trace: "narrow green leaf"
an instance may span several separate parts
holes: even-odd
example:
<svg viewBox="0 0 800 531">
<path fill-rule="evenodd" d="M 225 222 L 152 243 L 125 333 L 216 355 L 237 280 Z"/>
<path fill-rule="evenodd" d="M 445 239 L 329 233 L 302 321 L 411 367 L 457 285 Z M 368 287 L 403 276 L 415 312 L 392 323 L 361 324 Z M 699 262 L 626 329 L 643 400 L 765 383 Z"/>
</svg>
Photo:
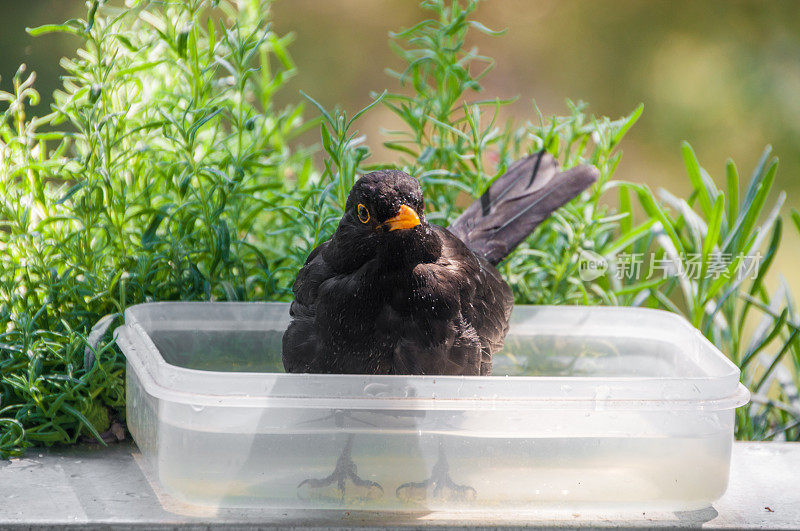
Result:
<svg viewBox="0 0 800 531">
<path fill-rule="evenodd" d="M 99 442 L 104 446 L 108 446 L 107 445 L 100 434 L 88 419 L 81 413 L 76 409 L 69 404 L 65 403 L 62 406 L 63 409 L 73 416 L 83 425 L 84 425 L 95 438 Z"/>
<path fill-rule="evenodd" d="M 757 187 L 758 187 L 765 174 L 772 150 L 771 146 L 767 145 L 764 150 L 752 173 L 746 193 L 743 202 L 744 205 L 749 205 L 755 195 Z"/>
<path fill-rule="evenodd" d="M 99 6 L 100 0 L 92 0 L 92 3 L 90 7 L 87 19 L 87 22 L 84 30 L 86 33 L 90 32 L 94 25 L 97 12 Z"/>
<path fill-rule="evenodd" d="M 748 292 L 750 297 L 745 299 L 740 319 L 741 324 L 745 322 L 751 303 L 752 298 L 763 286 L 764 280 L 777 254 L 782 234 L 782 219 L 777 217 L 773 230 L 770 242 L 767 248 L 766 254 L 758 265 L 758 271 Z"/>
<path fill-rule="evenodd" d="M 51 33 L 67 33 L 72 35 L 83 36 L 83 31 L 68 24 L 46 24 L 33 28 L 26 28 L 26 32 L 31 36 L 36 37 Z"/>
<path fill-rule="evenodd" d="M 748 350 L 743 357 L 739 365 L 740 370 L 744 371 L 757 354 L 776 338 L 783 330 L 785 325 L 788 314 L 788 309 L 784 309 L 781 313 L 778 319 L 774 321 L 774 325 L 770 331 L 750 348 Z"/>
<path fill-rule="evenodd" d="M 477 21 L 471 20 L 467 22 L 468 24 L 483 33 L 488 35 L 495 36 L 501 36 L 505 34 L 508 30 L 506 28 L 499 30 L 493 30 L 487 27 L 483 24 Z"/>
<path fill-rule="evenodd" d="M 627 215 L 626 217 L 620 220 L 620 233 L 625 234 L 631 231 L 633 224 L 633 213 L 631 203 L 630 195 L 628 187 L 623 185 L 619 187 L 618 195 L 619 199 L 619 211 Z"/>
<path fill-rule="evenodd" d="M 381 94 L 368 105 L 356 113 L 347 123 L 345 129 L 349 130 L 351 125 L 360 117 L 381 102 L 387 93 L 387 90 L 384 90 Z"/>
<path fill-rule="evenodd" d="M 81 181 L 71 186 L 68 190 L 56 203 L 58 205 L 65 203 L 65 202 L 86 185 L 86 181 Z"/>
<path fill-rule="evenodd" d="M 796 229 L 800 234 L 800 213 L 796 209 L 792 209 L 791 212 L 791 217 Z"/>
<path fill-rule="evenodd" d="M 795 342 L 800 334 L 800 328 L 795 328 L 789 337 L 775 356 L 754 388 L 754 392 L 759 392 L 764 385 L 768 380 L 772 373 Z"/>
<path fill-rule="evenodd" d="M 694 152 L 690 145 L 686 141 L 682 145 L 682 154 L 689 178 L 694 190 L 698 192 L 698 197 L 702 211 L 707 218 L 711 214 L 712 204 L 712 200 L 704 183 L 701 173 L 701 168 Z"/>
<path fill-rule="evenodd" d="M 725 241 L 721 246 L 725 252 L 729 252 L 734 253 L 739 252 L 742 248 L 741 242 L 746 241 L 751 232 L 753 226 L 760 215 L 764 204 L 771 190 L 777 170 L 778 163 L 775 159 L 770 165 L 763 177 L 759 176 L 758 181 L 752 188 L 747 195 L 738 216 L 736 223 L 729 233 Z"/>
<path fill-rule="evenodd" d="M 159 226 L 166 216 L 163 212 L 157 212 L 153 217 L 146 229 L 143 233 L 141 238 L 141 242 L 142 246 L 147 247 L 153 242 L 156 232 Z"/>
<path fill-rule="evenodd" d="M 726 163 L 727 193 L 727 226 L 731 226 L 736 218 L 739 210 L 739 178 L 737 169 L 734 162 L 729 159 Z"/>
<path fill-rule="evenodd" d="M 625 135 L 635 124 L 639 119 L 643 113 L 644 107 L 644 103 L 640 103 L 637 107 L 625 121 L 625 122 L 615 133 L 611 140 L 611 147 L 618 145 L 619 143 Z"/>
<path fill-rule="evenodd" d="M 332 143 L 330 134 L 324 122 L 320 122 L 320 131 L 323 147 L 329 155 L 335 155 L 334 151 L 332 148 Z"/>
<path fill-rule="evenodd" d="M 676 231 L 672 221 L 658 204 L 647 186 L 642 185 L 637 187 L 636 191 L 641 205 L 647 214 L 657 219 L 660 223 L 661 227 L 675 248 L 676 252 L 680 255 L 684 254 L 684 247 Z"/>
<path fill-rule="evenodd" d="M 712 210 L 712 214 L 708 225 L 705 239 L 703 243 L 702 258 L 705 263 L 719 240 L 722 221 L 724 210 L 725 197 L 721 194 L 717 196 L 717 197 Z"/>
<path fill-rule="evenodd" d="M 300 94 L 311 102 L 320 112 L 326 121 L 330 124 L 334 131 L 338 134 L 338 130 L 336 126 L 336 123 L 330 114 L 325 110 L 323 106 L 307 94 L 300 89 Z"/>
<path fill-rule="evenodd" d="M 602 250 L 602 254 L 607 257 L 612 256 L 625 249 L 643 237 L 649 234 L 657 221 L 656 219 L 650 219 L 635 228 L 627 231 Z"/>
</svg>

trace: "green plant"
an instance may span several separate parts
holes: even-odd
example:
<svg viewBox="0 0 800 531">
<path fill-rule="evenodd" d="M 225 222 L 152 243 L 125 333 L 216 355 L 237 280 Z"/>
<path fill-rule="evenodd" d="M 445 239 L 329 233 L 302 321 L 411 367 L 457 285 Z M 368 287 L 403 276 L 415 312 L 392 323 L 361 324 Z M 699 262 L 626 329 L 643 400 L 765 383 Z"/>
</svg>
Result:
<svg viewBox="0 0 800 531">
<path fill-rule="evenodd" d="M 644 291 L 633 291 L 628 287 L 630 302 L 663 308 L 683 315 L 742 369 L 742 381 L 755 395 L 752 405 L 737 410 L 737 437 L 745 439 L 770 439 L 778 435 L 797 439 L 800 435 L 796 427 L 800 417 L 781 406 L 780 397 L 776 402 L 765 397 L 776 370 L 796 373 L 794 377 L 779 379 L 774 397 L 797 396 L 798 382 L 798 329 L 791 299 L 783 284 L 780 292 L 770 296 L 766 286 L 766 277 L 779 249 L 783 225 L 779 214 L 786 195 L 781 191 L 771 208 L 765 211 L 778 166 L 768 146 L 747 184 L 744 196 L 739 200 L 739 177 L 736 165 L 729 159 L 726 169 L 726 188 L 720 189 L 700 165 L 691 147 L 684 143 L 683 155 L 693 192 L 686 201 L 661 190 L 659 202 L 645 186 L 629 185 L 620 190 L 620 194 L 635 193 L 646 216 L 654 222 L 647 240 L 642 239 L 629 247 L 643 254 L 651 245 L 653 261 L 665 260 L 679 265 L 677 270 Z M 782 364 L 788 352 L 794 352 L 793 371 Z M 752 334 L 752 324 L 758 322 L 757 330 Z M 628 205 L 629 201 L 623 197 L 620 203 Z"/>
<path fill-rule="evenodd" d="M 61 31 L 80 37 L 83 46 L 72 59 L 64 59 L 65 80 L 50 114 L 29 118 L 26 108 L 38 99 L 31 76 L 19 69 L 12 93 L 0 93 L 0 246 L 5 259 L 0 265 L 0 455 L 15 455 L 31 444 L 70 443 L 87 434 L 98 438 L 113 418 L 124 414 L 124 364 L 106 331 L 128 305 L 151 300 L 236 300 L 287 299 L 293 279 L 309 252 L 333 233 L 348 191 L 359 174 L 388 164 L 369 164 L 370 140 L 357 133 L 358 118 L 382 104 L 401 120 L 401 130 L 385 132 L 384 144 L 398 154 L 397 166 L 418 177 L 425 190 L 429 219 L 445 225 L 516 159 L 545 148 L 566 167 L 589 162 L 600 170 L 599 183 L 545 221 L 501 266 L 518 303 L 643 305 L 682 313 L 743 368 L 743 381 L 756 392 L 753 406 L 738 411 L 738 437 L 799 439 L 800 321 L 786 284 L 770 295 L 764 280 L 780 244 L 782 197 L 763 215 L 777 167 L 767 151 L 740 200 L 737 168 L 730 162 L 721 190 L 702 168 L 688 145 L 682 148 L 693 193 L 685 200 L 613 179 L 621 157 L 620 142 L 642 113 L 642 106 L 617 121 L 589 115 L 585 104 L 568 102 L 567 116 L 543 118 L 534 105 L 531 121 L 498 123 L 499 109 L 511 100 L 478 97 L 493 61 L 466 46 L 470 30 L 500 35 L 470 18 L 478 2 L 427 0 L 421 4 L 434 16 L 390 37 L 406 68 L 389 74 L 400 83 L 396 91 L 375 95 L 373 103 L 350 117 L 341 108 L 329 112 L 306 95 L 321 114 L 318 122 L 303 122 L 303 103 L 279 109 L 272 99 L 296 70 L 286 49 L 292 37 L 275 35 L 268 24 L 269 1 L 130 1 L 126 7 L 89 1 L 87 18 L 31 31 Z M 632 255 L 675 264 L 658 275 L 618 275 Z M 310 150 L 297 147 L 297 134 L 319 124 L 324 165 L 315 169 Z M 608 272 L 590 278 L 581 272 L 586 259 L 606 261 Z M 764 255 L 750 275 L 736 274 L 744 259 L 760 251 Z M 90 335 L 91 327 L 104 315 L 103 326 Z M 800 231 L 800 214 L 791 219 Z M 678 273 L 696 269 L 695 277 Z"/>
<path fill-rule="evenodd" d="M 409 173 L 419 178 L 428 201 L 432 219 L 444 224 L 452 220 L 458 210 L 454 208 L 459 193 L 478 196 L 485 188 L 495 171 L 486 167 L 489 151 L 497 149 L 503 139 L 500 129 L 495 126 L 498 108 L 508 102 L 500 99 L 468 101 L 472 94 L 482 91 L 480 81 L 493 68 L 493 60 L 478 54 L 476 49 L 465 50 L 467 34 L 471 28 L 490 35 L 500 35 L 468 17 L 477 7 L 477 0 L 463 3 L 426 0 L 420 5 L 435 14 L 436 18 L 424 20 L 408 29 L 390 35 L 392 48 L 407 65 L 403 72 L 387 70 L 388 74 L 399 81 L 400 85 L 411 89 L 411 94 L 391 93 L 385 99 L 386 106 L 400 118 L 406 129 L 388 132 L 389 139 L 383 144 L 399 154 L 402 167 Z M 486 108 L 493 110 L 488 123 L 481 123 Z M 501 170 L 509 161 L 505 157 L 500 164 Z"/>
<path fill-rule="evenodd" d="M 2 387 L 0 452 L 7 456 L 25 445 L 74 441 L 83 434 L 97 435 L 108 427 L 110 415 L 122 415 L 124 403 L 124 363 L 107 343 L 86 340 L 89 329 L 103 314 L 120 314 L 128 304 L 161 299 L 213 299 L 246 300 L 281 297 L 299 262 L 290 262 L 295 236 L 290 230 L 277 237 L 273 232 L 288 225 L 275 209 L 296 200 L 310 185 L 312 168 L 305 152 L 292 150 L 289 142 L 304 129 L 301 105 L 277 109 L 272 98 L 295 70 L 286 48 L 292 37 L 275 35 L 268 24 L 269 2 L 131 2 L 129 7 L 89 2 L 87 18 L 30 30 L 35 35 L 56 30 L 80 37 L 83 46 L 73 58 L 63 60 L 64 81 L 49 115 L 27 118 L 26 105 L 39 99 L 23 67 L 14 79 L 15 93 L 0 93 L 7 105 L 0 115 L 0 243 L 4 257 L 0 270 L 0 366 Z"/>
</svg>

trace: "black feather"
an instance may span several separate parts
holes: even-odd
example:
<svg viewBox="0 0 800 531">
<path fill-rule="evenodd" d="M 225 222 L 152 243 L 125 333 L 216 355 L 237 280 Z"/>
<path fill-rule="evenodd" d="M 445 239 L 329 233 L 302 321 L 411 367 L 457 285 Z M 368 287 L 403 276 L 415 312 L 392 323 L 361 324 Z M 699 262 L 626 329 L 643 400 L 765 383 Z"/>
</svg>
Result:
<svg viewBox="0 0 800 531">
<path fill-rule="evenodd" d="M 481 255 L 494 265 L 498 264 L 542 222 L 553 212 L 574 198 L 597 180 L 598 172 L 593 166 L 583 165 L 561 172 L 557 161 L 548 153 L 542 151 L 514 163 L 505 174 L 498 178 L 480 198 L 469 206 L 448 228 L 456 236 L 475 252 Z"/>
</svg>

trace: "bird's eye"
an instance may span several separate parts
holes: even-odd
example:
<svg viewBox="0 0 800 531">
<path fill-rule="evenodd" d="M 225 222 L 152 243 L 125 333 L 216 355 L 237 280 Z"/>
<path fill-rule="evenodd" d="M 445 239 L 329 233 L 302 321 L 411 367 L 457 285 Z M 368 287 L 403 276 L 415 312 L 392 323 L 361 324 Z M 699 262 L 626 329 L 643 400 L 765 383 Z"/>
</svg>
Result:
<svg viewBox="0 0 800 531">
<path fill-rule="evenodd" d="M 368 223 L 370 219 L 370 215 L 368 210 L 363 204 L 359 204 L 357 208 L 358 217 L 361 222 L 364 223 Z"/>
</svg>

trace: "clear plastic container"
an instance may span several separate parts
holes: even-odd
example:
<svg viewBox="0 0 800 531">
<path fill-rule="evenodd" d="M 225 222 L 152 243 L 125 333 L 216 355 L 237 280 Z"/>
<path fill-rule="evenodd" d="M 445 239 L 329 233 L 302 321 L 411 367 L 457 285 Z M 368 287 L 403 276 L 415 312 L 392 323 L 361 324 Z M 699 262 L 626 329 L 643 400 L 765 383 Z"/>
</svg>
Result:
<svg viewBox="0 0 800 531">
<path fill-rule="evenodd" d="M 170 494 L 187 503 L 219 507 L 327 508 L 403 511 L 439 510 L 584 509 L 688 510 L 706 507 L 724 493 L 728 480 L 735 408 L 747 403 L 749 394 L 739 383 L 739 369 L 681 317 L 657 310 L 609 307 L 515 307 L 505 349 L 495 357 L 493 377 L 318 375 L 282 374 L 281 336 L 289 321 L 287 303 L 154 303 L 130 307 L 115 335 L 127 359 L 127 424 L 152 472 Z"/>
</svg>

